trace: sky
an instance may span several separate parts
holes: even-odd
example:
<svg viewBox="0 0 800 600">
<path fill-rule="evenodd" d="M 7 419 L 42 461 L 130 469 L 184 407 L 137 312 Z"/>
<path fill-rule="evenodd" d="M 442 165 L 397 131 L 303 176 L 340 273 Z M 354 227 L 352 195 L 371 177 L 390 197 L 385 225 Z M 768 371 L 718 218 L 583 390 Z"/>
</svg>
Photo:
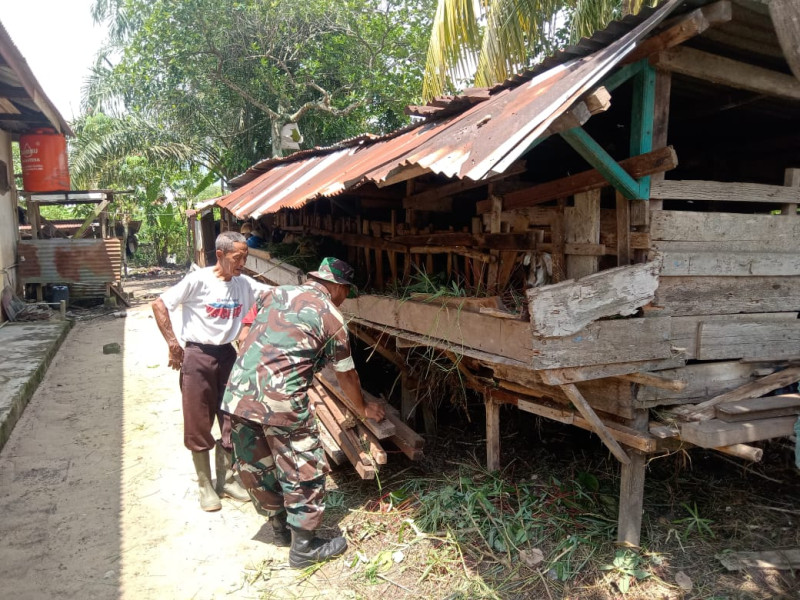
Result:
<svg viewBox="0 0 800 600">
<path fill-rule="evenodd" d="M 94 57 L 105 37 L 105 29 L 94 25 L 90 11 L 94 0 L 4 0 L 0 9 L 0 21 L 22 54 L 45 93 L 66 120 L 70 121 L 80 114 L 81 89 L 94 61 Z"/>
</svg>

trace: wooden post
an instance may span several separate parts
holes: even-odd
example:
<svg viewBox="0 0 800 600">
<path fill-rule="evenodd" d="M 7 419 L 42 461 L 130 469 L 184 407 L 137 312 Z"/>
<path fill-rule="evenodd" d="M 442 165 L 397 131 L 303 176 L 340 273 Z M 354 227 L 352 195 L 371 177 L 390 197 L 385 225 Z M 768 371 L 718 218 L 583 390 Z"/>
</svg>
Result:
<svg viewBox="0 0 800 600">
<path fill-rule="evenodd" d="M 583 243 L 600 244 L 600 189 L 574 195 L 575 206 L 565 208 L 565 243 Z M 576 279 L 597 272 L 599 265 L 599 258 L 595 256 L 566 256 L 567 279 Z"/>
<path fill-rule="evenodd" d="M 487 460 L 487 470 L 492 471 L 500 470 L 500 404 L 493 401 L 489 394 L 484 394 L 484 400 L 486 412 L 486 438 Z"/>
<path fill-rule="evenodd" d="M 401 376 L 401 417 L 404 422 L 408 422 L 411 418 L 416 406 L 417 389 L 411 386 L 411 379 L 405 372 Z"/>
<path fill-rule="evenodd" d="M 800 168 L 790 168 L 785 170 L 784 186 L 800 187 Z M 786 215 L 797 216 L 797 211 L 798 205 L 795 203 L 788 203 L 781 206 L 781 215 Z"/>
<path fill-rule="evenodd" d="M 642 202 L 640 201 L 631 201 L 618 191 L 616 193 L 616 213 L 617 221 L 616 225 L 617 233 L 617 262 L 618 266 L 630 266 L 630 202 Z"/>
<path fill-rule="evenodd" d="M 639 548 L 643 510 L 643 502 L 646 461 L 646 454 L 640 451 L 628 448 L 627 454 L 630 458 L 630 464 L 621 464 L 621 473 L 618 520 L 618 533 L 617 540 L 620 545 Z M 648 410 L 635 410 L 633 419 L 629 426 L 640 431 L 646 431 L 648 426 Z"/>
<path fill-rule="evenodd" d="M 491 205 L 490 222 L 489 233 L 501 233 L 502 198 L 498 196 L 490 195 Z M 496 260 L 489 265 L 487 283 L 487 295 L 498 295 L 498 289 L 499 261 Z M 496 250 L 490 250 L 491 255 L 499 258 L 500 252 Z"/>
<path fill-rule="evenodd" d="M 39 203 L 29 199 L 27 205 L 27 212 L 28 220 L 31 226 L 32 239 L 39 239 L 39 235 L 41 224 Z"/>
<path fill-rule="evenodd" d="M 398 278 L 397 255 L 396 251 L 388 251 L 390 274 L 395 287 L 398 283 Z M 391 228 L 390 239 L 393 239 L 397 234 L 397 210 L 393 209 L 391 212 Z"/>
<path fill-rule="evenodd" d="M 636 108 L 641 112 L 651 111 L 650 141 L 640 135 L 638 142 L 631 141 L 631 157 L 651 151 L 654 148 L 661 148 L 667 146 L 671 87 L 671 73 L 663 70 L 655 70 L 654 96 L 650 105 L 645 101 Z M 660 210 L 663 204 L 663 200 L 635 200 L 631 202 L 630 224 L 645 232 L 649 224 L 649 213 L 653 210 Z M 649 82 L 643 79 L 634 86 L 634 97 L 643 97 L 643 87 Z M 646 250 L 636 250 L 634 258 L 636 262 L 644 262 L 646 258 Z M 664 173 L 660 172 L 649 176 L 650 183 L 664 179 Z M 644 115 L 640 119 L 646 121 L 648 116 Z"/>
</svg>

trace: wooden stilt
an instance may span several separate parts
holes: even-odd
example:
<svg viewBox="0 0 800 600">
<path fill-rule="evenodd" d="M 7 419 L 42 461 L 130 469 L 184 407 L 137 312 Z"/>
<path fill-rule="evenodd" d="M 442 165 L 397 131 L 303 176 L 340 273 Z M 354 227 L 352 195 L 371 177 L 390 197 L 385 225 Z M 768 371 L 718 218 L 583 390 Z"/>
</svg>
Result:
<svg viewBox="0 0 800 600">
<path fill-rule="evenodd" d="M 487 460 L 487 470 L 492 471 L 500 469 L 500 433 L 499 429 L 500 423 L 500 404 L 493 401 L 490 395 L 485 394 L 484 398 L 486 414 L 486 438 Z"/>
<path fill-rule="evenodd" d="M 621 464 L 621 473 L 617 540 L 620 545 L 639 548 L 643 511 L 643 502 L 646 461 L 646 454 L 638 450 L 628 448 L 627 453 L 630 459 L 629 464 Z M 636 410 L 630 426 L 636 430 L 647 431 L 649 410 Z"/>
</svg>

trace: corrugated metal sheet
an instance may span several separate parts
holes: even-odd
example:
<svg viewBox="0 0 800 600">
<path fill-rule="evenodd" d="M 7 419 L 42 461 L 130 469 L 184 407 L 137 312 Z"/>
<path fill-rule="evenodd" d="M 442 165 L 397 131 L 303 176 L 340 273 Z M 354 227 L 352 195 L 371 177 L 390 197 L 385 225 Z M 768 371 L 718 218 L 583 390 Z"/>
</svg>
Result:
<svg viewBox="0 0 800 600">
<path fill-rule="evenodd" d="M 18 245 L 19 255 L 19 277 L 23 284 L 30 283 L 45 283 L 67 284 L 76 290 L 83 290 L 86 295 L 103 295 L 106 284 L 120 281 L 122 258 L 122 246 L 119 239 L 53 239 L 20 241 Z M 85 290 L 91 290 L 91 294 L 86 294 Z"/>
<path fill-rule="evenodd" d="M 553 65 L 513 88 L 502 86 L 488 99 L 446 119 L 424 123 L 393 135 L 373 140 L 359 139 L 352 145 L 307 152 L 289 159 L 262 161 L 254 170 L 269 168 L 267 172 L 246 184 L 217 203 L 240 218 L 256 217 L 285 208 L 296 208 L 315 198 L 335 195 L 368 182 L 381 185 L 406 169 L 425 170 L 450 177 L 480 180 L 502 172 L 523 154 L 554 120 L 589 91 L 655 27 L 683 1 L 668 0 L 662 6 L 639 17 L 632 17 L 615 26 L 621 34 L 605 46 L 591 40 L 584 42 L 595 52 Z"/>
</svg>

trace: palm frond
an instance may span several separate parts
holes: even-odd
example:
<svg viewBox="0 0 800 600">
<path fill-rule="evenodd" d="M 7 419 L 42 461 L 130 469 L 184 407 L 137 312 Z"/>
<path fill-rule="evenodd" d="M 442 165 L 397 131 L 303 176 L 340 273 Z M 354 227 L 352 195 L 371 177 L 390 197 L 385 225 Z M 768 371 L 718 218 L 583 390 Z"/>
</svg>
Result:
<svg viewBox="0 0 800 600">
<path fill-rule="evenodd" d="M 444 94 L 448 81 L 471 80 L 476 66 L 475 60 L 481 37 L 481 30 L 479 24 L 480 13 L 476 12 L 474 0 L 439 0 L 429 43 L 423 87 L 423 98 L 427 100 Z"/>
</svg>

